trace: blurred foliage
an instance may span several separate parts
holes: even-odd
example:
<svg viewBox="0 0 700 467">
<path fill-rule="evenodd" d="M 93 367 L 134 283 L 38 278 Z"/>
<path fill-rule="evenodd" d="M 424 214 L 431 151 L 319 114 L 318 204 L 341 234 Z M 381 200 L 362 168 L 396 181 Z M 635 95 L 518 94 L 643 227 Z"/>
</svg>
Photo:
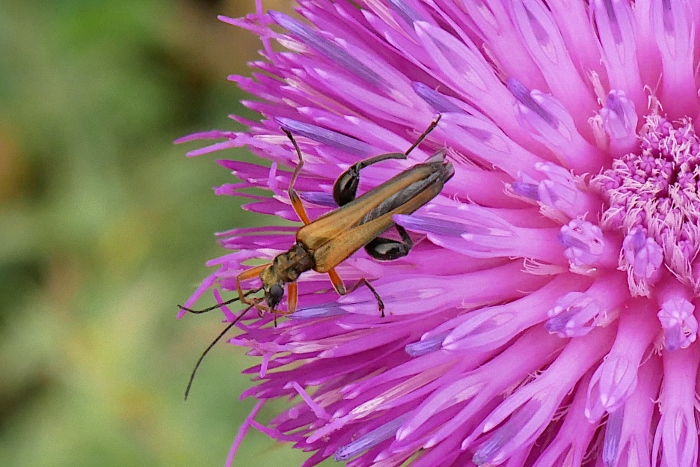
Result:
<svg viewBox="0 0 700 467">
<path fill-rule="evenodd" d="M 252 0 L 243 2 L 59 0 L 38 2 L 4 0 L 0 24 L 0 297 L 0 466 L 222 465 L 240 424 L 255 402 L 236 400 L 250 382 L 238 372 L 257 362 L 232 346 L 220 345 L 205 360 L 187 403 L 182 394 L 196 358 L 222 327 L 216 315 L 175 319 L 177 304 L 184 301 L 208 272 L 204 261 L 222 254 L 212 232 L 274 220 L 241 212 L 239 200 L 214 196 L 210 187 L 234 181 L 229 173 L 214 162 L 216 158 L 252 158 L 243 150 L 186 160 L 183 154 L 199 145 L 172 146 L 173 138 L 212 128 L 237 129 L 227 114 L 247 112 L 237 102 L 244 96 L 225 79 L 228 73 L 246 73 L 245 61 L 255 58 L 260 43 L 251 35 L 216 21 L 216 14 L 239 16 L 254 9 Z M 251 430 L 234 465 L 298 465 L 306 456 Z M 257 419 L 267 421 L 276 409 L 271 403 Z M 290 8 L 265 2 L 266 8 Z"/>
</svg>

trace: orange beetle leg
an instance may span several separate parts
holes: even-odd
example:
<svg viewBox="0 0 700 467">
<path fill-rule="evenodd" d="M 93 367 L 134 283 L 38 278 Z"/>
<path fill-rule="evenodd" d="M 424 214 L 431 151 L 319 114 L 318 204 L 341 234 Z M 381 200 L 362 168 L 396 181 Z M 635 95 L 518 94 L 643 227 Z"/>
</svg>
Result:
<svg viewBox="0 0 700 467">
<path fill-rule="evenodd" d="M 335 289 L 339 295 L 345 295 L 352 292 L 363 285 L 369 289 L 374 296 L 377 302 L 378 309 L 381 313 L 381 317 L 385 316 L 384 310 L 385 306 L 380 296 L 371 284 L 364 278 L 359 279 L 357 283 L 348 291 L 345 288 L 342 280 L 335 270 L 332 267 L 328 272 L 331 281 Z"/>
<path fill-rule="evenodd" d="M 297 283 L 293 282 L 288 284 L 287 290 L 288 298 L 288 310 L 282 314 L 292 314 L 296 309 L 298 301 L 298 288 Z"/>
<path fill-rule="evenodd" d="M 240 273 L 236 278 L 236 286 L 238 295 L 241 302 L 248 305 L 256 303 L 255 300 L 249 301 L 245 296 L 241 286 L 241 282 L 257 277 L 270 264 L 266 264 L 254 267 Z"/>
<path fill-rule="evenodd" d="M 330 268 L 327 272 L 332 283 L 336 291 L 340 295 L 344 295 L 347 293 L 342 279 L 335 270 L 334 268 Z"/>
</svg>

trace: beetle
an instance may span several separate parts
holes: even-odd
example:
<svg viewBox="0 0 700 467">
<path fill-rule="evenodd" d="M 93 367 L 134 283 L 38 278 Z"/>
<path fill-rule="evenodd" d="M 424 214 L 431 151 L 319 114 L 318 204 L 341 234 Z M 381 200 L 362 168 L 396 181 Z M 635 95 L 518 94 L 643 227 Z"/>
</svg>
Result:
<svg viewBox="0 0 700 467">
<path fill-rule="evenodd" d="M 392 221 L 395 214 L 411 214 L 438 195 L 447 181 L 454 175 L 454 167 L 445 159 L 446 149 L 441 149 L 424 162 L 414 165 L 362 195 L 356 197 L 361 169 L 387 159 L 406 159 L 409 153 L 418 146 L 437 125 L 440 119 L 439 115 L 405 152 L 383 154 L 356 162 L 338 177 L 333 188 L 333 196 L 338 208 L 311 222 L 294 185 L 304 163 L 302 151 L 290 131 L 283 129 L 296 151 L 299 161 L 291 177 L 288 193 L 293 209 L 304 225 L 297 231 L 294 245 L 287 251 L 276 256 L 271 263 L 256 266 L 240 273 L 236 278 L 237 297 L 204 310 L 180 309 L 193 313 L 204 313 L 239 300 L 247 306 L 220 334 L 203 353 L 195 366 L 186 391 L 186 398 L 196 372 L 203 358 L 222 336 L 253 307 L 261 314 L 267 311 L 275 313 L 275 323 L 278 314 L 292 314 L 296 309 L 298 297 L 297 280 L 301 273 L 311 270 L 328 275 L 338 295 L 345 295 L 364 285 L 371 291 L 375 298 L 382 317 L 384 317 L 384 303 L 374 287 L 363 277 L 348 290 L 334 268 L 363 246 L 369 255 L 378 260 L 394 260 L 407 255 L 414 244 L 406 230 Z M 243 292 L 242 283 L 258 276 L 262 283 L 261 287 Z M 392 227 L 396 228 L 401 241 L 379 237 Z M 285 284 L 287 286 L 288 302 L 286 311 L 276 310 L 284 295 Z M 247 298 L 260 290 L 264 291 L 263 297 Z"/>
<path fill-rule="evenodd" d="M 311 270 L 328 274 L 338 295 L 345 295 L 363 285 L 369 288 L 377 301 L 379 311 L 384 317 L 384 304 L 373 286 L 364 277 L 348 290 L 334 268 L 363 246 L 368 254 L 378 260 L 394 260 L 407 255 L 414 244 L 403 227 L 395 224 L 392 218 L 397 214 L 411 214 L 438 195 L 445 184 L 455 173 L 451 163 L 445 160 L 445 150 L 441 149 L 426 161 L 411 167 L 359 197 L 356 196 L 361 170 L 370 165 L 389 159 L 406 159 L 409 153 L 418 146 L 437 125 L 440 119 L 439 115 L 404 153 L 389 153 L 358 161 L 339 176 L 334 185 L 333 196 L 339 207 L 311 222 L 294 185 L 304 163 L 302 151 L 290 131 L 282 129 L 291 141 L 299 159 L 291 178 L 288 194 L 292 207 L 304 225 L 296 232 L 296 242 L 289 250 L 276 256 L 271 263 L 256 266 L 240 273 L 236 279 L 237 297 L 222 304 L 202 310 L 181 309 L 195 313 L 205 312 L 237 300 L 256 309 L 261 313 L 267 311 L 277 314 L 292 314 L 296 309 L 298 297 L 297 280 L 301 273 Z M 243 293 L 242 283 L 258 276 L 263 286 Z M 387 239 L 379 236 L 394 226 L 402 240 Z M 288 305 L 285 312 L 276 309 L 283 298 L 285 285 L 287 285 Z M 264 297 L 249 299 L 247 295 L 264 290 Z"/>
</svg>

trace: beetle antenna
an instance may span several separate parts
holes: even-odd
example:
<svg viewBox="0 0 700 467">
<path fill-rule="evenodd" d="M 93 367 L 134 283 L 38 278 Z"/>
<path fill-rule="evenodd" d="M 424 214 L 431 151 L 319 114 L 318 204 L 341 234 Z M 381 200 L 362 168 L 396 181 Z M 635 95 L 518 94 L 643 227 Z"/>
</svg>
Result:
<svg viewBox="0 0 700 467">
<path fill-rule="evenodd" d="M 208 312 L 214 310 L 222 308 L 222 307 L 240 300 L 240 297 L 236 297 L 231 299 L 213 306 L 204 309 L 198 310 L 191 309 L 180 305 L 177 306 L 182 310 L 195 314 L 200 314 Z M 251 294 L 261 291 L 262 287 L 250 290 L 242 295 L 246 297 Z"/>
<path fill-rule="evenodd" d="M 248 307 L 244 310 L 230 323 L 226 326 L 223 330 L 209 345 L 203 352 L 200 357 L 196 363 L 194 368 L 190 376 L 186 389 L 184 398 L 187 400 L 188 396 L 194 380 L 196 373 L 202 362 L 205 357 L 218 341 L 222 339 L 225 334 L 258 302 L 255 302 Z"/>
</svg>

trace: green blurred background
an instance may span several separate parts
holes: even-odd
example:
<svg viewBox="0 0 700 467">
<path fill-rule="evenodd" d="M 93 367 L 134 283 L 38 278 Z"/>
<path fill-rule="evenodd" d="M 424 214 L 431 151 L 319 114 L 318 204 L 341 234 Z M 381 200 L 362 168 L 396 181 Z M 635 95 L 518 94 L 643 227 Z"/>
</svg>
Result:
<svg viewBox="0 0 700 467">
<path fill-rule="evenodd" d="M 225 81 L 229 73 L 248 74 L 244 62 L 256 58 L 259 42 L 253 35 L 216 21 L 216 15 L 240 16 L 255 9 L 251 1 L 221 1 L 107 0 L 32 2 L 4 0 L 0 15 L 0 367 L 0 466 L 27 466 L 222 465 L 240 424 L 255 402 L 236 400 L 249 381 L 239 370 L 257 363 L 232 346 L 220 345 L 205 360 L 187 403 L 182 395 L 196 358 L 222 327 L 217 314 L 176 320 L 177 304 L 184 301 L 208 272 L 204 261 L 222 254 L 212 232 L 274 221 L 242 212 L 236 199 L 214 196 L 211 187 L 235 180 L 214 162 L 217 157 L 250 158 L 244 150 L 186 159 L 184 153 L 202 144 L 172 145 L 173 138 L 212 128 L 237 129 L 227 114 L 245 112 L 237 102 L 243 97 L 235 85 Z M 306 456 L 251 430 L 234 465 L 298 465 Z M 287 1 L 265 1 L 266 9 L 289 10 Z M 257 419 L 267 421 L 276 408 L 270 405 Z"/>
</svg>

